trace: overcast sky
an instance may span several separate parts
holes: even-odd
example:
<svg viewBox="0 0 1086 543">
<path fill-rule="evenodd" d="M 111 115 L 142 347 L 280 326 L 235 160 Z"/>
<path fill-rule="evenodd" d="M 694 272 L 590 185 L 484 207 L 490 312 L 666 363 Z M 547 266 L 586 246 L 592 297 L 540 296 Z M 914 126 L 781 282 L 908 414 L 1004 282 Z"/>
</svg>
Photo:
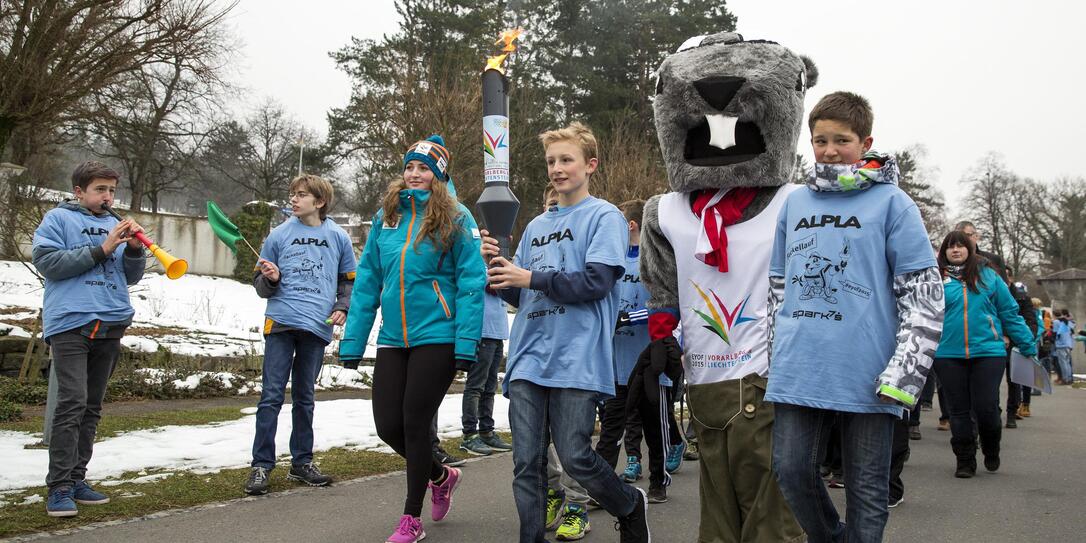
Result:
<svg viewBox="0 0 1086 543">
<path fill-rule="evenodd" d="M 820 68 L 820 82 L 808 93 L 807 111 L 826 93 L 844 89 L 860 93 L 870 99 L 876 115 L 874 134 L 876 148 L 890 150 L 920 143 L 928 149 L 928 165 L 938 169 L 934 179 L 947 196 L 953 219 L 968 213 L 959 206 L 961 176 L 989 151 L 1001 152 L 1011 170 L 1034 179 L 1051 180 L 1061 176 L 1086 176 L 1082 148 L 1086 141 L 1086 106 L 1082 97 L 1086 73 L 1086 35 L 1080 29 L 1086 13 L 1083 3 L 1051 0 L 974 2 L 921 0 L 908 2 L 731 0 L 726 4 L 738 18 L 738 31 L 748 39 L 771 39 L 813 59 Z M 391 0 L 344 1 L 310 0 L 303 4 L 286 0 L 242 0 L 231 21 L 244 44 L 237 76 L 251 104 L 271 96 L 304 123 L 324 133 L 328 108 L 345 105 L 350 94 L 349 79 L 335 68 L 327 53 L 349 43 L 351 37 L 376 38 L 396 30 L 397 17 Z M 805 130 L 798 148 L 810 158 L 809 135 Z"/>
</svg>

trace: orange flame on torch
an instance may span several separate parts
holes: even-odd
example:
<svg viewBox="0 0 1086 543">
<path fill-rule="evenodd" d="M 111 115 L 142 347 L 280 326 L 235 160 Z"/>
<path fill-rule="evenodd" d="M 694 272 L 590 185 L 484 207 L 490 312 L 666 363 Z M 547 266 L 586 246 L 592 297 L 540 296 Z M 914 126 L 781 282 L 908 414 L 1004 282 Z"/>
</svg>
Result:
<svg viewBox="0 0 1086 543">
<path fill-rule="evenodd" d="M 516 50 L 516 46 L 514 42 L 523 32 L 523 28 L 516 28 L 503 31 L 500 36 L 494 43 L 496 45 L 501 45 L 502 54 L 494 56 L 488 57 L 486 66 L 483 71 L 492 69 L 504 74 L 503 64 L 508 55 Z"/>
</svg>

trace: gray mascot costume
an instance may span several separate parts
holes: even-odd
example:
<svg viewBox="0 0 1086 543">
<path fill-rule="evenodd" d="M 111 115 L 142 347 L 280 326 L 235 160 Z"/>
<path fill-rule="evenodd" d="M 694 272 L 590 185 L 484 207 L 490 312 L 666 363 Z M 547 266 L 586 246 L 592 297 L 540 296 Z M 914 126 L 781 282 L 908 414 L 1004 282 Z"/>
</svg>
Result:
<svg viewBox="0 0 1086 543">
<path fill-rule="evenodd" d="M 698 542 L 781 542 L 802 540 L 803 534 L 780 493 L 771 467 L 773 404 L 763 403 L 768 369 L 768 269 L 778 213 L 788 194 L 799 186 L 789 184 L 802 124 L 804 92 L 816 82 L 816 72 L 812 62 L 771 41 L 747 41 L 733 32 L 693 38 L 661 64 L 654 105 L 655 121 L 672 192 L 649 199 L 643 216 L 641 276 L 650 294 L 650 332 L 653 342 L 646 352 L 656 373 L 674 368 L 681 351 L 700 454 L 700 488 L 701 518 Z M 681 323 L 681 347 L 673 338 Z"/>
</svg>

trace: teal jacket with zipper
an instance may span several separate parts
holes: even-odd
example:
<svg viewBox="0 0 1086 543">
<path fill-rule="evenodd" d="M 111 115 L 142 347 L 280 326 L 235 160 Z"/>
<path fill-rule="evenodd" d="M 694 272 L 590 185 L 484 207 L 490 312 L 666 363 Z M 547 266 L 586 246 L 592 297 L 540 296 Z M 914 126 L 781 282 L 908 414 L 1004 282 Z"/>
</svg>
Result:
<svg viewBox="0 0 1086 543">
<path fill-rule="evenodd" d="M 1006 285 L 995 271 L 983 265 L 976 287 L 978 292 L 969 289 L 964 282 L 952 277 L 944 278 L 945 310 L 941 340 L 935 356 L 939 358 L 959 358 L 966 359 L 986 357 L 1004 357 L 1007 352 L 1003 341 L 1006 334 L 1025 356 L 1036 356 L 1036 346 L 1033 335 L 1018 312 L 1019 307 Z"/>
<path fill-rule="evenodd" d="M 382 322 L 377 341 L 378 345 L 404 348 L 435 344 L 454 344 L 456 359 L 476 360 L 476 346 L 481 334 L 483 312 L 483 291 L 486 281 L 486 267 L 480 255 L 480 239 L 476 222 L 465 205 L 457 204 L 460 215 L 456 220 L 460 228 L 450 249 L 443 253 L 427 238 L 417 240 L 430 195 L 429 191 L 406 189 L 400 191 L 400 220 L 395 224 L 385 224 L 382 209 L 373 219 L 370 233 L 358 264 L 351 304 L 340 347 L 340 359 L 361 360 L 379 306 L 381 310 Z"/>
</svg>

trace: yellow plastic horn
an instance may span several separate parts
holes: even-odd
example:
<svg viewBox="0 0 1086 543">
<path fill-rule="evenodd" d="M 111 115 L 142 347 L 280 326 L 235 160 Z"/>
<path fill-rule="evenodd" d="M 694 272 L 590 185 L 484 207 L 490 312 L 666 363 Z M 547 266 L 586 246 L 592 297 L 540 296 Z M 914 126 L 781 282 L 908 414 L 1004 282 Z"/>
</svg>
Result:
<svg viewBox="0 0 1086 543">
<path fill-rule="evenodd" d="M 159 261 L 165 270 L 168 278 L 172 280 L 180 278 L 187 272 L 188 264 L 186 260 L 175 257 L 152 242 L 148 245 L 144 243 L 151 252 Z M 136 236 L 138 240 L 143 234 L 137 232 Z"/>
<path fill-rule="evenodd" d="M 136 232 L 134 235 L 142 244 L 150 250 L 153 255 L 161 264 L 166 271 L 167 277 L 172 280 L 178 279 L 187 272 L 188 264 L 186 260 L 175 257 L 157 245 L 149 238 L 141 232 Z M 103 205 L 102 207 L 111 215 L 120 221 L 124 219 L 119 215 L 110 207 Z"/>
</svg>

